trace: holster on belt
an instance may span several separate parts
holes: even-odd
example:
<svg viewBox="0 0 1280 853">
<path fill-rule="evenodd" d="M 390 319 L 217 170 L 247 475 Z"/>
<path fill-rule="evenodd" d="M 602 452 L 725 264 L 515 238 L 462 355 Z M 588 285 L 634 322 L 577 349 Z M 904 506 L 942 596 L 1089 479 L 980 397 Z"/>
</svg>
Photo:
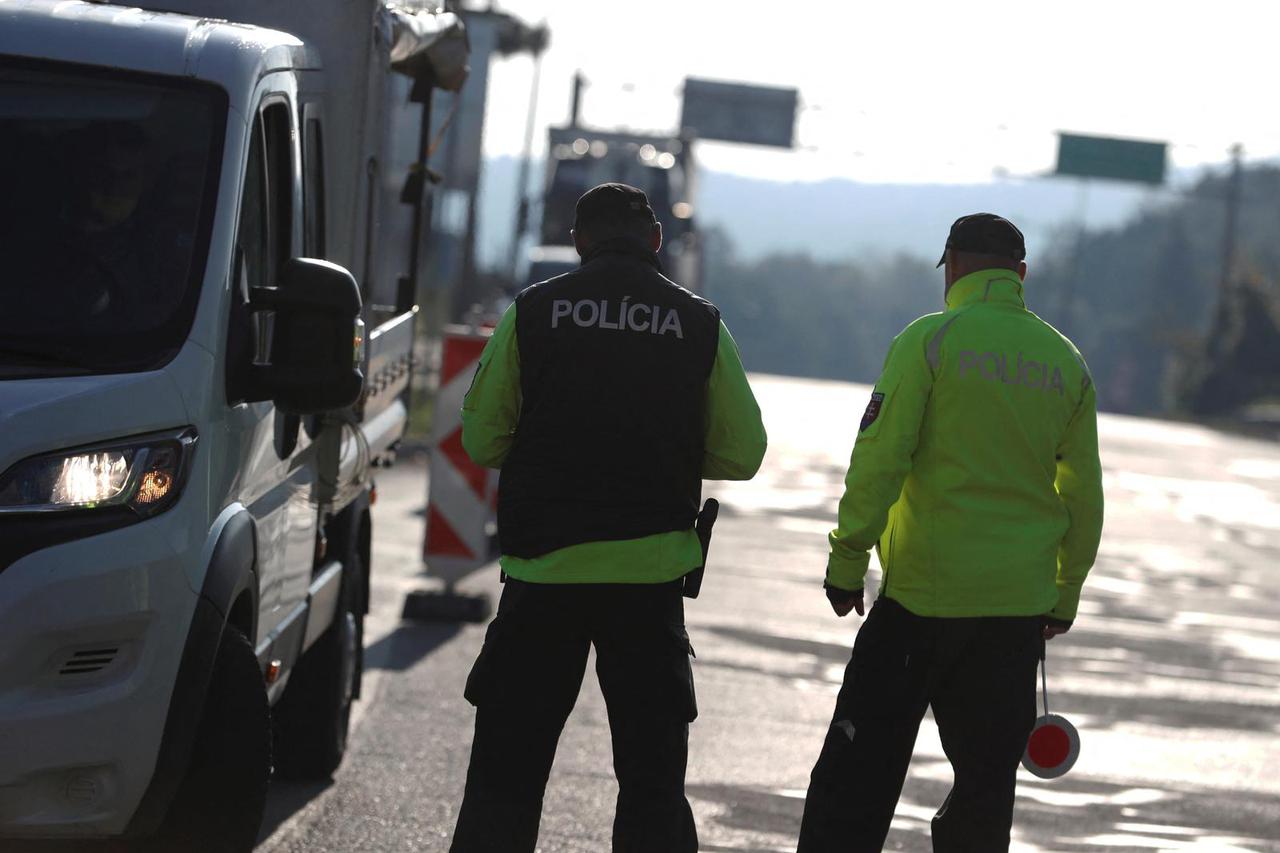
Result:
<svg viewBox="0 0 1280 853">
<path fill-rule="evenodd" d="M 684 598 L 696 599 L 699 594 L 708 555 L 713 527 L 718 516 L 719 505 L 717 500 L 709 497 L 705 502 L 695 522 L 695 531 L 700 542 L 702 554 L 702 564 L 688 573 L 684 576 L 683 591 Z"/>
</svg>

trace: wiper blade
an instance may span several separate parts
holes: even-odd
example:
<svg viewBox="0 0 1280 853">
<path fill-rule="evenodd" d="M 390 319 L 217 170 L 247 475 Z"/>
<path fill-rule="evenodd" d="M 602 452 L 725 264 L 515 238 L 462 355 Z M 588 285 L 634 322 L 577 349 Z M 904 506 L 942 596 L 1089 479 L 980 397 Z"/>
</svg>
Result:
<svg viewBox="0 0 1280 853">
<path fill-rule="evenodd" d="M 67 353 L 54 350 L 0 346 L 0 366 L 22 366 L 49 365 L 78 370 L 92 370 L 93 366 Z"/>
</svg>

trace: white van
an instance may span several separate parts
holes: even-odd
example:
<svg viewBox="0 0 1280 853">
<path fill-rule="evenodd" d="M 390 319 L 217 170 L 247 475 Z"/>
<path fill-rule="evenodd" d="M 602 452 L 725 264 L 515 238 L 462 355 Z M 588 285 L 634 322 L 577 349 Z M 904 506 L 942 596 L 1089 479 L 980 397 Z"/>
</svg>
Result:
<svg viewBox="0 0 1280 853">
<path fill-rule="evenodd" d="M 249 850 L 260 824 L 269 774 L 325 778 L 343 758 L 351 702 L 359 696 L 370 551 L 371 467 L 392 454 L 404 428 L 412 346 L 414 269 L 422 221 L 420 192 L 414 246 L 378 243 L 390 177 L 379 172 L 391 147 L 393 64 L 414 76 L 415 99 L 428 101 L 432 87 L 456 87 L 465 74 L 465 38 L 456 17 L 436 9 L 392 10 L 378 0 L 165 0 L 152 10 L 70 0 L 0 2 L 0 552 L 0 838 L 161 837 L 164 850 Z"/>
</svg>

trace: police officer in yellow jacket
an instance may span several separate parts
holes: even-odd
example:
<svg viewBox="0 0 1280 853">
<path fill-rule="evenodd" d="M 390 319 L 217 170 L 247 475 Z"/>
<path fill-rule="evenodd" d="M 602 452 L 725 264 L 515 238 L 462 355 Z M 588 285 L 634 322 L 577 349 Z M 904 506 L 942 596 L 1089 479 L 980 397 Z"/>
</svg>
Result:
<svg viewBox="0 0 1280 853">
<path fill-rule="evenodd" d="M 895 339 L 861 422 L 830 547 L 825 587 L 836 615 L 863 614 L 863 580 L 874 545 L 884 572 L 879 597 L 858 633 L 828 734 L 811 777 L 799 843 L 799 853 L 880 851 L 884 844 L 923 715 L 931 705 L 955 783 L 932 824 L 934 851 L 1007 851 L 1012 821 L 1016 770 L 1035 718 L 1035 672 L 1043 641 L 1069 629 L 1100 541 L 1103 507 L 1094 386 L 1077 347 L 1024 306 L 1025 248 L 1022 232 L 1002 217 L 980 212 L 954 222 L 939 266 L 945 266 L 946 311 L 917 319 Z"/>
<path fill-rule="evenodd" d="M 657 256 L 663 233 L 645 194 L 635 187 L 610 182 L 591 189 L 577 201 L 574 240 L 583 263 L 578 269 L 523 290 L 493 332 L 463 405 L 463 445 L 475 462 L 501 469 L 498 520 L 505 588 L 464 693 L 477 710 L 469 773 L 451 849 L 455 853 L 534 853 L 544 792 L 561 730 L 577 698 L 591 647 L 610 722 L 618 794 L 612 849 L 617 853 L 696 853 L 699 840 L 684 789 L 689 725 L 697 714 L 682 600 L 682 577 L 704 562 L 695 526 L 703 479 L 750 480 L 761 464 L 768 437 L 733 340 L 714 306 L 663 276 Z"/>
</svg>

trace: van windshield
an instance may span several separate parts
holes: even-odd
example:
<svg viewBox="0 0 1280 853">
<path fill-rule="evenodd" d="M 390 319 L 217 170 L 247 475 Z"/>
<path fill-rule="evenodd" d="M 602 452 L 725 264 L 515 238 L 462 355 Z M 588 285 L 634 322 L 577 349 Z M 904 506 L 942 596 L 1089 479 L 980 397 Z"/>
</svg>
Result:
<svg viewBox="0 0 1280 853">
<path fill-rule="evenodd" d="M 0 58 L 0 184 L 6 201 L 0 207 L 0 379 L 156 369 L 173 357 L 188 335 L 207 255 L 226 109 L 226 95 L 213 85 L 74 66 Z"/>
</svg>

